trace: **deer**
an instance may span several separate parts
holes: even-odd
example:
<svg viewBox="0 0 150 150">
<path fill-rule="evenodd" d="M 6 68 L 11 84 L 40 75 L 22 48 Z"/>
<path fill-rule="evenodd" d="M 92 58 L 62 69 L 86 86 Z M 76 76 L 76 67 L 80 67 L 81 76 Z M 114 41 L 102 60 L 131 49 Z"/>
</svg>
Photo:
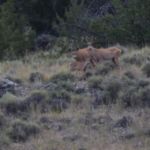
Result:
<svg viewBox="0 0 150 150">
<path fill-rule="evenodd" d="M 121 54 L 121 49 L 117 48 L 117 47 L 101 48 L 88 47 L 86 48 L 78 49 L 78 50 L 73 52 L 72 54 L 74 55 L 74 59 L 79 63 L 80 62 L 82 62 L 83 66 L 86 66 L 86 63 L 84 62 L 89 62 L 91 63 L 93 67 L 95 67 L 97 63 L 102 62 L 104 60 L 110 60 L 117 66 L 119 66 L 119 58 Z"/>
</svg>

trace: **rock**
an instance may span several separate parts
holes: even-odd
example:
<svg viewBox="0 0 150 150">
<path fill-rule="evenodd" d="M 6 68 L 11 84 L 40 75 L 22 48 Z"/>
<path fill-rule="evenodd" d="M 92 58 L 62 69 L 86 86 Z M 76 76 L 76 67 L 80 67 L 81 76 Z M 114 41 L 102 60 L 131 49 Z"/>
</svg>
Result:
<svg viewBox="0 0 150 150">
<path fill-rule="evenodd" d="M 44 84 L 41 86 L 42 89 L 46 89 L 50 91 L 57 88 L 57 84 L 53 83 L 54 82 L 51 82 Z"/>
<path fill-rule="evenodd" d="M 97 118 L 97 120 L 98 124 L 110 124 L 114 121 L 113 120 L 110 116 L 101 116 Z"/>
<path fill-rule="evenodd" d="M 7 92 L 9 92 L 14 93 L 15 91 L 15 86 L 16 88 L 18 84 L 8 79 L 2 79 L 0 82 L 0 97 L 1 97 Z"/>
<path fill-rule="evenodd" d="M 84 82 L 78 82 L 77 84 L 76 82 L 75 88 L 75 92 L 79 94 L 85 92 L 86 88 L 86 83 Z"/>
<path fill-rule="evenodd" d="M 55 122 L 51 124 L 50 129 L 53 129 L 55 131 L 62 131 L 64 129 L 64 125 L 62 123 L 58 122 Z"/>
<path fill-rule="evenodd" d="M 135 137 L 136 137 L 136 133 L 133 129 L 129 128 L 114 128 L 110 130 L 110 131 L 113 136 L 116 142 L 116 140 L 129 140 Z"/>
</svg>

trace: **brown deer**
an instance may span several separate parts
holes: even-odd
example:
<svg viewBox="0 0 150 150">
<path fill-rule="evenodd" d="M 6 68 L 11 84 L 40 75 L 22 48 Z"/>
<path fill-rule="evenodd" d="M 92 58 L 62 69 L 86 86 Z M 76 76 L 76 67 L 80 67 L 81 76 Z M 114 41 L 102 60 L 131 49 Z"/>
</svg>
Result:
<svg viewBox="0 0 150 150">
<path fill-rule="evenodd" d="M 84 62 L 88 61 L 93 65 L 91 66 L 95 67 L 96 63 L 100 62 L 104 60 L 112 60 L 114 64 L 117 64 L 115 65 L 119 66 L 119 58 L 121 54 L 121 50 L 120 49 L 116 47 L 102 48 L 97 49 L 97 48 L 92 47 L 88 47 L 86 48 L 80 49 L 72 53 L 73 54 L 76 61 L 80 62 Z"/>
<path fill-rule="evenodd" d="M 87 67 L 89 64 L 89 62 L 87 61 L 77 61 L 77 60 L 73 62 L 70 64 L 70 70 L 73 71 L 81 71 L 85 72 Z"/>
</svg>

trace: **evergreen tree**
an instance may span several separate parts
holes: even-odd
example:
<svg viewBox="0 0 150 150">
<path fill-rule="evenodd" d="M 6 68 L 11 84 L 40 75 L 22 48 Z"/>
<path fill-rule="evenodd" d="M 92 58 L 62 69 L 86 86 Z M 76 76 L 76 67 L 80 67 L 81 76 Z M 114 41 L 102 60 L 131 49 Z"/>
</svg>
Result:
<svg viewBox="0 0 150 150">
<path fill-rule="evenodd" d="M 33 39 L 34 35 L 35 35 L 33 31 L 26 20 L 26 18 L 16 12 L 15 3 L 15 1 L 14 0 L 10 0 L 0 6 L 0 50 L 1 54 L 0 56 L 1 58 L 8 57 L 14 58 L 14 57 L 23 55 L 25 52 L 31 48 L 33 43 Z"/>
<path fill-rule="evenodd" d="M 51 30 L 51 26 L 54 21 L 56 21 L 56 16 L 57 14 L 62 17 L 64 16 L 64 13 L 66 8 L 69 4 L 69 1 L 71 0 L 27 0 L 15 0 L 15 4 L 18 9 L 17 12 L 18 12 L 23 15 L 25 15 L 28 20 L 32 26 L 37 32 L 38 33 L 44 32 L 48 32 Z"/>
</svg>

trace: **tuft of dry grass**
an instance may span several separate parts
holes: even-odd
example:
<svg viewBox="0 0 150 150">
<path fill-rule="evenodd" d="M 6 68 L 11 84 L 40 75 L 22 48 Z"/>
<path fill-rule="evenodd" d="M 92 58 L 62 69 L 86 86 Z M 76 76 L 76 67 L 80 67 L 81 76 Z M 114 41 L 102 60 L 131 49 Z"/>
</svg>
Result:
<svg viewBox="0 0 150 150">
<path fill-rule="evenodd" d="M 0 71 L 0 76 L 3 77 L 10 76 L 13 78 L 22 79 L 20 80 L 27 81 L 29 78 L 30 74 L 34 72 L 38 72 L 42 74 L 43 74 L 44 78 L 46 81 L 50 79 L 52 76 L 61 72 L 67 72 L 69 71 L 69 67 L 70 59 L 64 56 L 57 59 L 51 58 L 44 58 L 40 55 L 39 57 L 39 54 L 35 54 L 32 56 L 33 55 L 23 58 L 26 60 L 18 60 L 3 62 L 0 63 L 1 66 Z"/>
</svg>

